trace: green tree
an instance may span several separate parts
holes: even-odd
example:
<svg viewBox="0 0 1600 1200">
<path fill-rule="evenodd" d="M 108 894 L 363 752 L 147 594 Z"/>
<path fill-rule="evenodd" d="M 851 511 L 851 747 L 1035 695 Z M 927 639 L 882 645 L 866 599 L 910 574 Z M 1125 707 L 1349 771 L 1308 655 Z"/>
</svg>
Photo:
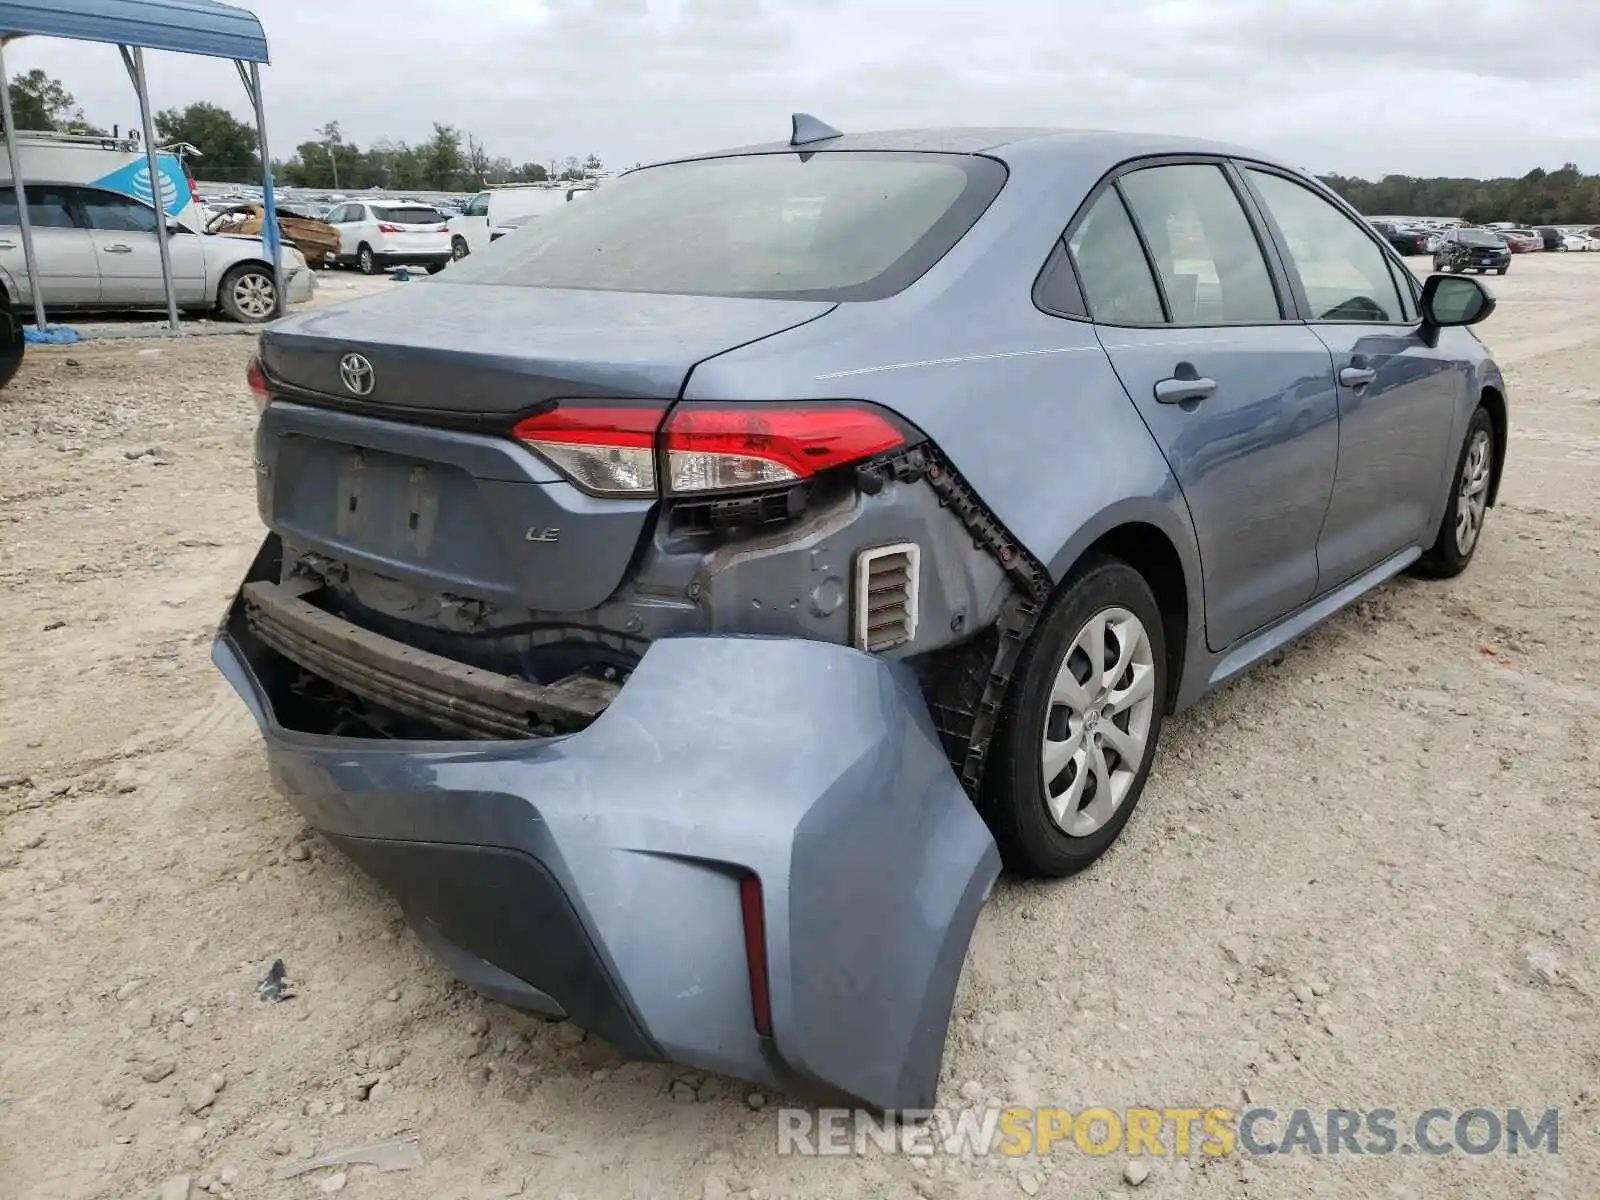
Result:
<svg viewBox="0 0 1600 1200">
<path fill-rule="evenodd" d="M 10 81 L 9 89 L 13 115 L 17 128 L 68 133 L 103 134 L 102 130 L 87 124 L 82 110 L 71 95 L 59 81 L 49 76 L 41 69 L 36 68 Z"/>
<path fill-rule="evenodd" d="M 200 158 L 190 169 L 209 180 L 224 182 L 253 182 L 261 179 L 257 132 L 253 125 L 239 120 L 228 110 L 204 101 L 193 103 L 181 111 L 175 108 L 156 113 L 153 124 L 162 143 L 184 142 L 194 146 L 200 153 Z"/>
<path fill-rule="evenodd" d="M 435 123 L 433 136 L 425 146 L 421 148 L 423 184 L 430 189 L 445 191 L 475 186 L 464 181 L 468 173 L 468 163 L 462 149 L 460 135 L 456 127 Z"/>
<path fill-rule="evenodd" d="M 544 166 L 536 162 L 527 162 L 516 168 L 513 174 L 515 179 L 520 182 L 543 182 L 549 178 L 548 172 Z"/>
</svg>

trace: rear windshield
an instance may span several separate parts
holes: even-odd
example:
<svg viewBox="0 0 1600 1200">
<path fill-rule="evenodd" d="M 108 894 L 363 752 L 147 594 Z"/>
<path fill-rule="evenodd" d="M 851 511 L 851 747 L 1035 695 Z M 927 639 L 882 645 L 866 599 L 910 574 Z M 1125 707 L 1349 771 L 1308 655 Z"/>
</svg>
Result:
<svg viewBox="0 0 1600 1200">
<path fill-rule="evenodd" d="M 1498 234 L 1488 230 L 1460 230 L 1458 239 L 1465 245 L 1489 247 L 1501 247 L 1504 243 L 1502 237 Z"/>
<path fill-rule="evenodd" d="M 996 160 L 969 155 L 845 152 L 736 156 L 663 165 L 629 173 L 586 196 L 582 204 L 566 203 L 546 214 L 515 239 L 506 239 L 451 266 L 448 282 L 716 296 L 840 300 L 875 299 L 898 292 L 923 274 L 964 235 L 1003 186 L 1006 169 Z"/>
<path fill-rule="evenodd" d="M 373 209 L 379 220 L 400 224 L 430 224 L 437 225 L 445 220 L 442 214 L 431 208 L 419 206 L 381 206 L 374 205 Z"/>
</svg>

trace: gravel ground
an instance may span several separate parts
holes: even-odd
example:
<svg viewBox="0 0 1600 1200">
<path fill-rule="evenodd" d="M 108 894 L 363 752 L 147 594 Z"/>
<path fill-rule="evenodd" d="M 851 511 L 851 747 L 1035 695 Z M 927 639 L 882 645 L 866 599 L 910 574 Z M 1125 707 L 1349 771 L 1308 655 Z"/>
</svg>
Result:
<svg viewBox="0 0 1600 1200">
<path fill-rule="evenodd" d="M 256 547 L 244 338 L 82 346 L 36 351 L 0 404 L 0 1038 L 0 1195 L 138 1199 L 179 1175 L 235 1197 L 615 1197 L 1234 1197 L 1593 1197 L 1600 1194 L 1600 911 L 1596 848 L 1600 825 L 1600 641 L 1594 634 L 1600 583 L 1600 255 L 1519 257 L 1484 332 L 1510 377 L 1514 428 L 1507 479 L 1474 568 L 1448 585 L 1398 580 L 1242 681 L 1170 723 L 1143 804 L 1118 846 L 1090 873 L 1054 886 L 1002 883 L 979 925 L 957 1000 L 940 1099 L 1065 1105 L 1212 1105 L 1560 1108 L 1559 1155 L 1155 1161 L 1147 1179 L 1127 1160 L 1063 1151 L 1046 1160 L 791 1159 L 775 1154 L 778 1096 L 758 1111 L 745 1087 L 660 1066 L 622 1064 L 600 1041 L 481 1002 L 432 964 L 385 897 L 309 832 L 268 788 L 253 725 L 207 661 L 213 626 Z M 275 1181 L 282 1163 L 411 1131 L 423 1162 L 387 1175 L 363 1165 Z M 255 984 L 280 957 L 298 991 L 290 1003 L 260 1004 Z"/>
</svg>

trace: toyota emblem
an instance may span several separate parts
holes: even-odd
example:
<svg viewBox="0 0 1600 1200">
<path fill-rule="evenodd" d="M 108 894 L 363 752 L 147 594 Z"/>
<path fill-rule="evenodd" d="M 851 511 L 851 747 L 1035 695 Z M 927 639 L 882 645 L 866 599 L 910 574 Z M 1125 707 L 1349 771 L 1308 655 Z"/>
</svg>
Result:
<svg viewBox="0 0 1600 1200">
<path fill-rule="evenodd" d="M 348 353 L 341 359 L 339 369 L 342 382 L 349 392 L 358 396 L 367 396 L 373 391 L 375 383 L 375 374 L 370 362 L 360 353 Z"/>
</svg>

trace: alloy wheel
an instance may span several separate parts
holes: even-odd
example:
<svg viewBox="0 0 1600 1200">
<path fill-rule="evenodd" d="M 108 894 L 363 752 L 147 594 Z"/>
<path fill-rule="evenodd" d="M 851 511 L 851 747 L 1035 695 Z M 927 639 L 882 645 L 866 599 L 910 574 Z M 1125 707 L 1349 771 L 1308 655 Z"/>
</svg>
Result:
<svg viewBox="0 0 1600 1200">
<path fill-rule="evenodd" d="M 1482 530 L 1487 504 L 1492 465 L 1492 441 L 1490 433 L 1481 427 L 1475 433 L 1469 445 L 1460 480 L 1455 527 L 1456 550 L 1463 556 L 1470 554 Z"/>
<path fill-rule="evenodd" d="M 248 272 L 239 276 L 234 285 L 232 295 L 235 304 L 239 310 L 249 317 L 259 319 L 270 316 L 274 310 L 276 299 L 274 283 L 271 278 L 257 272 Z"/>
<path fill-rule="evenodd" d="M 1122 607 L 1104 608 L 1089 619 L 1070 644 L 1053 685 L 1041 754 L 1046 806 L 1054 825 L 1070 837 L 1087 837 L 1103 827 L 1125 801 L 1143 764 L 1155 710 L 1155 665 L 1149 633 L 1137 616 Z"/>
</svg>

